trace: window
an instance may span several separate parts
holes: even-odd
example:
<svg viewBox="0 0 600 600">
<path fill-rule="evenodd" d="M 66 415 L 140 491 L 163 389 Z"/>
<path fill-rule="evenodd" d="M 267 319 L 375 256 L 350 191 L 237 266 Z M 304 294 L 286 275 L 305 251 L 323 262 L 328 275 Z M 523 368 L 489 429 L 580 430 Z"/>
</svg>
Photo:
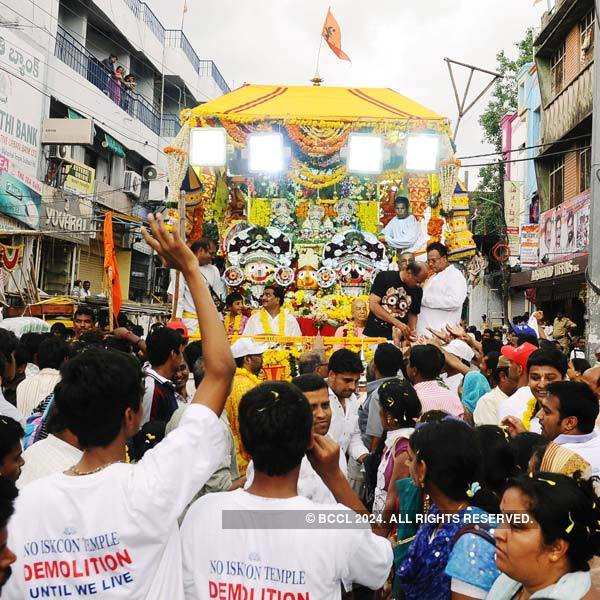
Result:
<svg viewBox="0 0 600 600">
<path fill-rule="evenodd" d="M 581 59 L 582 62 L 587 62 L 593 58 L 594 37 L 595 25 L 595 12 L 592 10 L 580 21 L 580 37 Z"/>
<path fill-rule="evenodd" d="M 578 155 L 579 169 L 579 193 L 589 189 L 591 186 L 591 140 L 587 139 L 582 145 L 583 147 L 579 149 Z"/>
<path fill-rule="evenodd" d="M 551 65 L 552 90 L 555 95 L 563 89 L 564 75 L 565 47 L 564 41 L 561 46 L 554 54 L 552 58 Z"/>
<path fill-rule="evenodd" d="M 553 162 L 551 166 L 549 182 L 550 194 L 550 208 L 556 207 L 562 203 L 564 198 L 564 157 L 559 157 Z"/>
</svg>

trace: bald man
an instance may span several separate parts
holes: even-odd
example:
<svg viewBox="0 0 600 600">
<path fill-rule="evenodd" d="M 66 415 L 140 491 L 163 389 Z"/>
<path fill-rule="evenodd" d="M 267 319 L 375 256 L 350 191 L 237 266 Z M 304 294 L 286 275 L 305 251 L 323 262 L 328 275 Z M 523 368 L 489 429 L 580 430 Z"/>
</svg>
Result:
<svg viewBox="0 0 600 600">
<path fill-rule="evenodd" d="M 424 263 L 409 261 L 401 271 L 383 271 L 378 273 L 372 285 L 369 300 L 370 311 L 363 334 L 367 337 L 384 337 L 391 341 L 394 327 L 398 329 L 402 337 L 407 339 L 414 333 L 421 308 L 421 303 L 423 292 L 421 285 L 428 277 L 428 268 Z"/>
</svg>

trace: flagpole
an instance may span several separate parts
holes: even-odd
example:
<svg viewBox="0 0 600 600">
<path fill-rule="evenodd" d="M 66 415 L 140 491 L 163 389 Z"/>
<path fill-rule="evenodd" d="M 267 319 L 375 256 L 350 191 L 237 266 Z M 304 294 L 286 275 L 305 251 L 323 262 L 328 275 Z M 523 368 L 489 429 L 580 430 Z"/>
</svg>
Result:
<svg viewBox="0 0 600 600">
<path fill-rule="evenodd" d="M 319 78 L 319 71 L 320 55 L 323 42 L 323 37 L 321 34 L 320 38 L 320 42 L 318 50 L 316 64 L 315 75 L 315 79 Z"/>
</svg>

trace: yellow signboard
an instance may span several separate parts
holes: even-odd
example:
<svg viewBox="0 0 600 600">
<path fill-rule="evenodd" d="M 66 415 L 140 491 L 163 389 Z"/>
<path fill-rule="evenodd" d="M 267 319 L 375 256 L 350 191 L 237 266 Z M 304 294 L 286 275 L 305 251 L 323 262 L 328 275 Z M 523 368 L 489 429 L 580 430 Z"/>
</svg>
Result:
<svg viewBox="0 0 600 600">
<path fill-rule="evenodd" d="M 92 195 L 94 191 L 95 175 L 95 169 L 86 165 L 74 162 L 70 162 L 64 166 L 66 177 L 62 188 L 66 191 L 82 195 Z"/>
</svg>

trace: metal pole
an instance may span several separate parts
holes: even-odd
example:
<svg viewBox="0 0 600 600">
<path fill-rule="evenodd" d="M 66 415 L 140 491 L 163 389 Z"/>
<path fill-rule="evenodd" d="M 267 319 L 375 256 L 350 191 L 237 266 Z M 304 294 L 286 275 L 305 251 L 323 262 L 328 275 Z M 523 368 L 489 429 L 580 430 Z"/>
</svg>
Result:
<svg viewBox="0 0 600 600">
<path fill-rule="evenodd" d="M 595 39 L 594 50 L 593 107 L 592 138 L 591 200 L 590 205 L 589 234 L 589 253 L 588 266 L 586 271 L 587 289 L 587 343 L 588 357 L 592 357 L 600 344 L 600 297 L 599 293 L 600 279 L 600 129 L 597 125 L 596 117 L 600 109 L 600 73 L 599 69 L 600 59 L 600 37 L 598 5 L 596 0 Z"/>
</svg>

